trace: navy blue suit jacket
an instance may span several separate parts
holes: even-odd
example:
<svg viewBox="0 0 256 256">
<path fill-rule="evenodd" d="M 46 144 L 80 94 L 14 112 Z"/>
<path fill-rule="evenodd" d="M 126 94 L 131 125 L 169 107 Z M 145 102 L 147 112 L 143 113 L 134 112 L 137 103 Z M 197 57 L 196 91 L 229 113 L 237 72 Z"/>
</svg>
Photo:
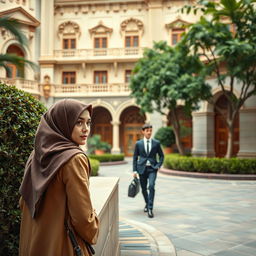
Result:
<svg viewBox="0 0 256 256">
<path fill-rule="evenodd" d="M 157 171 L 161 166 L 163 164 L 164 156 L 160 143 L 158 140 L 152 139 L 151 148 L 151 150 L 147 156 L 147 154 L 145 150 L 144 141 L 143 139 L 136 142 L 133 158 L 133 172 L 137 171 L 139 174 L 143 174 L 143 173 L 145 169 L 147 160 L 149 160 L 151 167 Z M 157 154 L 159 158 L 157 161 Z"/>
</svg>

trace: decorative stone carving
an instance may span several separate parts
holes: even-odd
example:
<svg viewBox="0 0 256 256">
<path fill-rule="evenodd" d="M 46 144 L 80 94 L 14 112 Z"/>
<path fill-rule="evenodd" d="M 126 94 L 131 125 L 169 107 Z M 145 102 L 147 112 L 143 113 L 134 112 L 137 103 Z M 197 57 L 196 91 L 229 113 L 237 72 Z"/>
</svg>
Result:
<svg viewBox="0 0 256 256">
<path fill-rule="evenodd" d="M 185 27 L 191 24 L 191 23 L 185 21 L 179 18 L 174 21 L 170 23 L 165 25 L 165 28 L 166 26 L 167 30 L 174 29 L 179 29 L 183 28 L 181 29 L 187 28 Z"/>
<path fill-rule="evenodd" d="M 130 19 L 125 20 L 122 22 L 120 26 L 121 26 L 121 34 L 125 34 L 127 32 L 133 32 L 140 33 L 142 35 L 144 32 L 144 27 L 143 22 L 139 20 L 134 18 L 130 18 Z"/>
<path fill-rule="evenodd" d="M 59 37 L 61 34 L 62 36 L 66 34 L 66 35 L 69 34 L 67 35 L 72 35 L 72 34 L 77 36 L 80 37 L 81 33 L 80 27 L 77 23 L 70 21 L 66 21 L 68 22 L 65 22 L 59 25 L 58 32 Z"/>
<path fill-rule="evenodd" d="M 101 20 L 98 25 L 90 29 L 89 30 L 90 35 L 93 36 L 91 35 L 107 34 L 112 34 L 113 29 L 108 27 L 104 25 L 103 26 L 103 22 Z"/>
</svg>

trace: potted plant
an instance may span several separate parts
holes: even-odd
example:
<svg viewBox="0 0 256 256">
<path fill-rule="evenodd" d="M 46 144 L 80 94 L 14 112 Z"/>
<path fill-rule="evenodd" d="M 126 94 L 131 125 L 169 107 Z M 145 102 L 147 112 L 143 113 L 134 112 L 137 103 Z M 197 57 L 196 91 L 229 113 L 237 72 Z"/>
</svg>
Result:
<svg viewBox="0 0 256 256">
<path fill-rule="evenodd" d="M 87 146 L 89 154 L 99 154 L 97 155 L 104 154 L 105 152 L 109 152 L 111 148 L 111 145 L 109 143 L 102 141 L 101 140 L 101 136 L 97 134 L 96 134 L 89 138 L 88 137 Z"/>
<path fill-rule="evenodd" d="M 175 144 L 175 135 L 172 128 L 172 127 L 167 126 L 169 127 L 162 127 L 158 129 L 155 135 L 155 139 L 159 140 L 160 144 L 162 145 L 164 149 L 164 153 L 167 154 L 172 152 L 172 145 Z"/>
</svg>

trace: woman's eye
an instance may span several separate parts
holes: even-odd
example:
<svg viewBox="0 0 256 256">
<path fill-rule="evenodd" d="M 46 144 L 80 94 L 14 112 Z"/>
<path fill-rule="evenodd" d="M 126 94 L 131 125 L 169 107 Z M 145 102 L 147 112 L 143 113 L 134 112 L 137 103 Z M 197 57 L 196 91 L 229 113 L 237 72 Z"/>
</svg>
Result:
<svg viewBox="0 0 256 256">
<path fill-rule="evenodd" d="M 77 124 L 78 126 L 82 126 L 82 122 L 80 121 L 78 121 Z"/>
<path fill-rule="evenodd" d="M 90 121 L 86 123 L 88 127 L 90 127 L 92 123 L 91 121 Z"/>
</svg>

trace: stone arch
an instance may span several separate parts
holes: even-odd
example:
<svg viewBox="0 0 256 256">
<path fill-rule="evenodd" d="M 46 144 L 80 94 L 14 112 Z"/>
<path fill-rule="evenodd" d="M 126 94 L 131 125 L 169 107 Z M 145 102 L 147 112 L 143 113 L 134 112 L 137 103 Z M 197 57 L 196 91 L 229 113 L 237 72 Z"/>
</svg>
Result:
<svg viewBox="0 0 256 256">
<path fill-rule="evenodd" d="M 112 106 L 112 105 L 107 102 L 103 101 L 99 99 L 100 100 L 94 101 L 93 100 L 90 104 L 94 107 L 92 108 L 99 107 L 103 107 L 107 109 L 110 113 L 111 115 L 112 121 L 116 120 L 115 118 L 116 112 Z"/>
<path fill-rule="evenodd" d="M 135 144 L 137 140 L 141 139 L 141 128 L 144 123 L 145 123 L 146 117 L 144 114 L 140 114 L 139 110 L 140 110 L 138 106 L 129 106 L 124 109 L 123 110 L 120 116 L 120 125 L 119 129 L 120 135 L 120 143 L 121 141 L 120 147 L 126 156 L 132 156 L 133 154 Z"/>
<path fill-rule="evenodd" d="M 94 106 L 93 110 L 92 121 L 91 135 L 98 134 L 101 136 L 101 140 L 105 142 L 107 142 L 111 145 L 113 145 L 113 138 L 112 117 L 110 111 L 106 108 L 102 106 Z"/>
<path fill-rule="evenodd" d="M 215 88 L 212 91 L 213 99 L 214 104 L 223 93 L 222 89 L 219 87 Z M 214 106 L 207 101 L 204 101 L 203 104 L 202 111 L 207 112 L 214 112 Z M 239 97 L 240 93 L 239 94 L 238 90 L 234 89 L 233 92 L 233 94 L 237 97 Z M 228 86 L 224 86 L 224 87 L 228 92 L 230 88 Z"/>
<path fill-rule="evenodd" d="M 119 106 L 116 111 L 115 116 L 114 122 L 115 121 L 119 122 L 120 121 L 120 117 L 123 111 L 127 108 L 131 106 L 134 106 L 139 108 L 140 107 L 136 104 L 134 99 L 130 99 L 132 100 L 128 100 L 119 105 Z M 146 115 L 146 121 L 144 122 L 150 123 L 150 116 L 147 112 L 145 115 Z"/>
</svg>

